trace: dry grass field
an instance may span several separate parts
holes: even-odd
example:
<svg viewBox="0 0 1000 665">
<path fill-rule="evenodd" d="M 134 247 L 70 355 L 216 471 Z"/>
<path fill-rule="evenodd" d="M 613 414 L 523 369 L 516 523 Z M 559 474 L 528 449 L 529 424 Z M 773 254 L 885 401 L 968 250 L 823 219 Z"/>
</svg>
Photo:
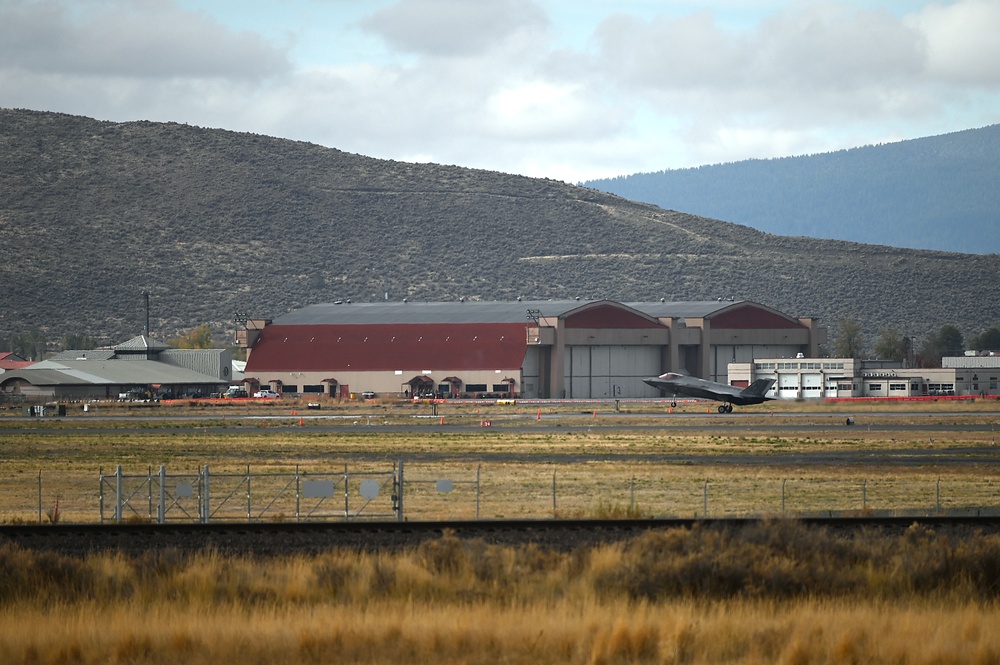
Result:
<svg viewBox="0 0 1000 665">
<path fill-rule="evenodd" d="M 647 534 L 632 541 L 560 553 L 533 546 L 510 548 L 447 537 L 392 555 L 341 551 L 266 559 L 158 551 L 133 559 L 110 553 L 77 559 L 0 546 L 0 663 L 250 664 L 355 662 L 360 663 L 834 663 L 991 664 L 999 662 L 1000 537 L 953 541 L 917 527 L 900 538 L 867 534 L 846 538 L 781 520 L 739 530 L 681 529 Z"/>
<path fill-rule="evenodd" d="M 698 528 L 649 534 L 631 541 L 562 553 L 535 546 L 511 548 L 447 537 L 392 555 L 333 550 L 319 555 L 262 558 L 156 551 L 134 558 L 108 552 L 77 559 L 0 545 L 0 664 L 118 663 L 146 664 L 399 663 L 753 663 L 1000 664 L 1000 538 L 986 535 L 957 540 L 916 527 L 900 538 L 868 533 L 845 537 L 778 518 L 737 533 Z M 413 519 L 469 518 L 476 504 L 471 482 L 478 476 L 482 517 L 702 514 L 707 494 L 710 514 L 791 515 L 819 508 L 858 511 L 897 507 L 997 506 L 998 473 L 992 454 L 995 403 L 918 409 L 900 406 L 883 413 L 835 409 L 814 415 L 796 404 L 778 413 L 759 409 L 737 419 L 705 415 L 696 429 L 678 406 L 678 418 L 552 408 L 543 413 L 455 408 L 411 426 L 429 407 L 368 405 L 366 413 L 339 421 L 298 420 L 288 406 L 269 406 L 265 420 L 222 420 L 210 409 L 176 409 L 186 420 L 110 419 L 99 413 L 56 420 L 0 418 L 0 522 L 37 521 L 39 498 L 47 513 L 58 498 L 63 521 L 97 521 L 100 472 L 117 466 L 139 477 L 164 465 L 179 474 L 210 465 L 214 487 L 247 471 L 285 474 L 304 468 L 334 472 L 349 468 L 385 470 L 404 458 Z M 434 478 L 464 481 L 450 495 L 432 492 Z M 268 513 L 259 519 L 291 519 L 288 513 Z M 844 413 L 856 414 L 856 426 L 843 425 Z M 475 426 L 485 416 L 494 422 L 490 429 Z"/>
<path fill-rule="evenodd" d="M 578 517 L 613 515 L 684 516 L 800 515 L 826 511 L 851 513 L 999 509 L 997 468 L 988 454 L 962 456 L 965 449 L 989 450 L 995 443 L 1000 404 L 992 401 L 901 404 L 844 411 L 845 404 L 783 404 L 749 408 L 737 416 L 702 414 L 703 404 L 686 404 L 665 415 L 663 406 L 630 405 L 615 412 L 613 405 L 513 406 L 438 405 L 416 404 L 325 404 L 320 419 L 299 403 L 179 404 L 153 409 L 111 403 L 67 418 L 0 419 L 0 523 L 46 520 L 58 501 L 61 521 L 94 522 L 101 518 L 101 494 L 109 515 L 108 487 L 99 480 L 121 466 L 135 492 L 126 517 L 150 519 L 148 478 L 162 466 L 188 483 L 208 465 L 218 494 L 236 490 L 251 475 L 251 505 L 233 500 L 217 516 L 224 519 L 294 519 L 295 506 L 288 494 L 277 496 L 296 471 L 318 478 L 341 479 L 346 469 L 355 482 L 372 473 L 384 487 L 399 460 L 405 463 L 407 519 Z M 452 480 L 452 493 L 436 491 L 438 480 Z M 326 504 L 320 514 L 331 516 L 345 507 Z M 389 510 L 381 498 L 368 512 Z M 855 426 L 845 426 L 846 413 L 855 419 Z"/>
</svg>

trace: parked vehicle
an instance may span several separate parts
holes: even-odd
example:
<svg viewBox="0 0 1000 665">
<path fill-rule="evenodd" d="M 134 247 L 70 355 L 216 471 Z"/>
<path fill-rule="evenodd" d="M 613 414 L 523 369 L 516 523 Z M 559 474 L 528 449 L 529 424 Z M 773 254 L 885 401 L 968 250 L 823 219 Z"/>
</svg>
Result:
<svg viewBox="0 0 1000 665">
<path fill-rule="evenodd" d="M 373 391 L 364 391 L 361 396 L 365 399 L 373 399 L 376 397 L 376 393 Z"/>
<path fill-rule="evenodd" d="M 252 394 L 254 398 L 279 398 L 280 394 L 271 390 L 267 389 L 263 389 Z"/>
<path fill-rule="evenodd" d="M 225 397 L 230 398 L 245 398 L 249 396 L 248 392 L 244 389 L 239 387 L 234 387 L 229 388 L 225 394 Z"/>
</svg>

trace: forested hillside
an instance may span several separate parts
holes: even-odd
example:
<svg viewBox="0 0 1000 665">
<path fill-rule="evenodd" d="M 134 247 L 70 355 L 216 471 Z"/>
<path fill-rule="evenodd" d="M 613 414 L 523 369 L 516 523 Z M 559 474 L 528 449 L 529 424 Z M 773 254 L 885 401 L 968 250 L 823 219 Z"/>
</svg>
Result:
<svg viewBox="0 0 1000 665">
<path fill-rule="evenodd" d="M 852 317 L 872 337 L 884 326 L 921 337 L 952 323 L 968 337 L 1000 323 L 1000 257 L 920 251 L 767 234 L 748 227 L 637 203 L 591 189 L 558 182 L 450 166 L 383 161 L 289 140 L 167 123 L 111 123 L 67 115 L 0 109 L 0 233 L 4 251 L 0 271 L 0 338 L 36 329 L 52 341 L 68 334 L 93 336 L 99 343 L 120 342 L 144 330 L 144 290 L 150 294 L 151 333 L 162 340 L 205 323 L 230 335 L 236 314 L 271 318 L 306 304 L 335 301 L 561 298 L 640 300 L 750 299 L 797 316 L 817 316 L 834 331 L 841 320 Z"/>
<path fill-rule="evenodd" d="M 1000 124 L 983 128 L 926 138 L 815 155 L 764 160 L 754 160 L 696 168 L 643 173 L 582 184 L 635 200 L 746 225 L 773 234 L 836 239 L 893 246 L 974 253 L 1000 253 Z"/>
</svg>

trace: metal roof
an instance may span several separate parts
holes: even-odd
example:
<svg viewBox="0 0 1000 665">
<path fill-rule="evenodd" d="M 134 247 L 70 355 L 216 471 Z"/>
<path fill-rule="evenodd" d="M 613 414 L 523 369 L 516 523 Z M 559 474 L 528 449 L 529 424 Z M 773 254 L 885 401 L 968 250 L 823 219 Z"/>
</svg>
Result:
<svg viewBox="0 0 1000 665">
<path fill-rule="evenodd" d="M 13 378 L 19 378 L 36 385 L 115 385 L 176 384 L 181 385 L 226 383 L 218 378 L 160 362 L 147 360 L 137 360 L 133 361 L 113 360 L 55 361 L 50 359 L 35 364 L 28 368 L 2 374 L 3 383 Z"/>
<path fill-rule="evenodd" d="M 171 348 L 167 345 L 157 341 L 143 335 L 140 335 L 120 344 L 114 346 L 113 349 L 119 351 L 146 351 L 151 350 L 159 351 Z"/>
<path fill-rule="evenodd" d="M 247 363 L 245 373 L 250 374 L 271 371 L 297 371 L 307 368 L 317 371 L 392 371 L 419 372 L 425 369 L 454 370 L 474 370 L 486 368 L 501 370 L 514 370 L 523 364 L 527 344 L 525 332 L 527 320 L 514 323 L 381 324 L 357 325 L 345 324 L 282 325 L 276 323 L 266 327 L 257 341 Z"/>
<path fill-rule="evenodd" d="M 49 357 L 47 360 L 65 361 L 82 360 L 86 360 L 90 361 L 97 360 L 109 360 L 115 357 L 115 351 L 112 349 L 90 349 L 88 350 L 66 350 Z"/>
<path fill-rule="evenodd" d="M 311 305 L 282 315 L 273 321 L 273 325 L 316 325 L 320 324 L 359 325 L 407 323 L 522 323 L 528 321 L 528 310 L 537 311 L 543 317 L 563 316 L 581 307 L 602 302 L 630 307 L 655 318 L 703 317 L 736 304 L 732 301 L 658 302 L 623 303 L 595 300 L 554 300 L 523 301 L 396 302 L 356 303 L 327 303 Z"/>
<path fill-rule="evenodd" d="M 671 318 L 702 318 L 709 317 L 715 313 L 738 304 L 748 303 L 748 301 L 738 301 L 716 300 L 714 301 L 648 302 L 639 302 L 623 303 L 627 306 L 653 317 L 662 319 Z"/>
</svg>

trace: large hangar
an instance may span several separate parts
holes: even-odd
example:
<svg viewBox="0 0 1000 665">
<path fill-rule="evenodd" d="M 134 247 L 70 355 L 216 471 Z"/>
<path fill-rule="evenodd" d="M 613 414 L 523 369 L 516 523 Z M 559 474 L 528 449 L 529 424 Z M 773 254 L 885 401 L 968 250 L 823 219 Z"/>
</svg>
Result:
<svg viewBox="0 0 1000 665">
<path fill-rule="evenodd" d="M 747 301 L 625 303 L 575 300 L 571 301 L 332 303 L 308 306 L 272 320 L 250 320 L 241 335 L 248 348 L 246 383 L 294 394 L 320 394 L 343 397 L 370 391 L 380 395 L 503 396 L 539 398 L 655 397 L 658 393 L 641 379 L 668 371 L 682 370 L 710 380 L 726 381 L 729 362 L 751 362 L 754 357 L 815 356 L 827 333 L 813 318 L 796 319 L 760 304 Z"/>
</svg>

